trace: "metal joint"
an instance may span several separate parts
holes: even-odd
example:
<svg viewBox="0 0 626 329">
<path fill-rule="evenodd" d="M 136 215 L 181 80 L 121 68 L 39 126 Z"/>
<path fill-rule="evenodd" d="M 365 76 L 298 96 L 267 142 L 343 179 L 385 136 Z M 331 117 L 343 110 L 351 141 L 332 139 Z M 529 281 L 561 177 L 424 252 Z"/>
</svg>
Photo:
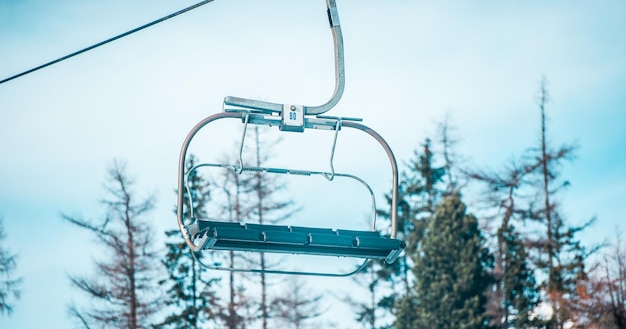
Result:
<svg viewBox="0 0 626 329">
<path fill-rule="evenodd" d="M 281 113 L 282 120 L 279 129 L 282 131 L 300 132 L 304 132 L 305 126 L 304 107 L 300 105 L 296 105 L 284 104 Z"/>
</svg>

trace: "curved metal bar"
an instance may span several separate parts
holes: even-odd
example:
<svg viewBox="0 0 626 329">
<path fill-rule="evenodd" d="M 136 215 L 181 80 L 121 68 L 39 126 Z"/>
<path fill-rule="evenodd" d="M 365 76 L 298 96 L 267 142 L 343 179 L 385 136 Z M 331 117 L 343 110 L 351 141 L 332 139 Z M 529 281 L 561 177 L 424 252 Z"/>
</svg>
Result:
<svg viewBox="0 0 626 329">
<path fill-rule="evenodd" d="M 327 178 L 331 173 L 326 172 L 297 170 L 282 168 L 252 167 L 243 167 L 241 171 L 264 172 L 278 174 L 289 174 L 309 176 L 318 175 Z M 377 217 L 376 214 L 376 200 L 375 195 L 370 185 L 364 180 L 357 176 L 350 174 L 333 172 L 332 175 L 336 177 L 343 177 L 352 179 L 362 184 L 364 188 L 368 191 L 371 201 L 371 211 L 372 215 L 371 226 L 371 231 L 373 232 L 377 231 L 376 226 Z M 233 166 L 227 164 L 215 163 L 201 163 L 191 168 L 185 177 L 185 186 L 188 193 L 187 195 L 189 204 L 193 204 L 193 202 L 190 191 L 191 189 L 189 185 L 189 177 L 196 169 L 203 167 L 208 167 L 229 169 L 234 171 Z M 191 209 L 191 218 L 195 218 L 193 213 L 193 209 Z"/>
<path fill-rule="evenodd" d="M 206 118 L 193 127 L 185 139 L 182 146 L 179 158 L 178 192 L 177 195 L 177 220 L 179 228 L 187 245 L 192 251 L 196 252 L 201 250 L 203 246 L 198 246 L 193 243 L 183 222 L 184 189 L 185 187 L 184 171 L 187 151 L 190 143 L 193 138 L 200 129 L 209 123 L 224 118 L 240 118 L 243 116 L 239 113 L 221 112 Z"/>
<path fill-rule="evenodd" d="M 330 110 L 338 103 L 342 96 L 345 88 L 345 67 L 343 38 L 336 4 L 335 0 L 326 0 L 327 6 L 327 11 L 332 31 L 334 47 L 335 85 L 332 97 L 324 104 L 317 106 L 303 106 L 303 111 L 305 115 L 317 115 L 322 114 Z M 269 102 L 230 96 L 224 97 L 224 104 L 253 110 L 253 112 L 265 113 L 269 114 L 274 113 L 281 113 L 283 110 L 283 104 Z"/>
<path fill-rule="evenodd" d="M 302 271 L 271 270 L 265 269 L 266 270 L 254 269 L 245 269 L 219 266 L 215 265 L 210 265 L 206 264 L 200 260 L 196 257 L 195 252 L 192 252 L 192 255 L 197 262 L 203 267 L 212 270 L 216 270 L 232 272 L 245 273 L 259 273 L 274 274 L 297 275 L 313 276 L 336 277 L 345 277 L 350 276 L 359 272 L 366 267 L 370 259 L 366 259 L 354 270 L 349 272 L 343 273 L 316 272 Z"/>
<path fill-rule="evenodd" d="M 363 131 L 371 136 L 379 142 L 387 154 L 390 161 L 392 172 L 392 189 L 391 212 L 391 229 L 390 238 L 395 238 L 397 233 L 397 221 L 398 175 L 398 169 L 395 157 L 390 147 L 384 139 L 374 130 L 364 125 L 350 121 L 343 122 L 343 127 L 351 127 Z"/>
<path fill-rule="evenodd" d="M 344 53 L 343 38 L 335 0 L 327 0 L 327 8 L 333 36 L 334 46 L 335 72 L 335 88 L 332 97 L 325 104 L 317 106 L 304 106 L 304 113 L 307 115 L 316 115 L 324 113 L 330 110 L 338 103 L 342 96 L 345 88 L 345 72 Z"/>
</svg>

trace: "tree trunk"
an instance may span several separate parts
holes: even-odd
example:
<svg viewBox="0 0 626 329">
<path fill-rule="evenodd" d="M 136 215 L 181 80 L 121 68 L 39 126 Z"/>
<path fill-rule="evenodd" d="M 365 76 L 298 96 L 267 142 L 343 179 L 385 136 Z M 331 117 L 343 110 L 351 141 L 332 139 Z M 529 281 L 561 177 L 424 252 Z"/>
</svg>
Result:
<svg viewBox="0 0 626 329">
<path fill-rule="evenodd" d="M 133 228 L 132 228 L 130 215 L 128 210 L 130 209 L 130 197 L 126 193 L 125 189 L 123 189 L 125 196 L 125 220 L 127 235 L 127 243 L 129 254 L 129 267 L 128 272 L 130 288 L 130 329 L 138 329 L 137 316 L 137 301 L 135 275 L 135 246 L 133 234 Z"/>
<path fill-rule="evenodd" d="M 544 79 L 541 83 L 539 104 L 541 113 L 541 159 L 543 182 L 544 203 L 547 232 L 547 239 L 548 275 L 548 294 L 550 299 L 552 311 L 552 322 L 556 327 L 560 327 L 560 322 L 558 316 L 558 297 L 554 285 L 555 281 L 554 272 L 554 260 L 552 212 L 550 199 L 549 180 L 550 182 L 548 163 L 549 160 L 547 148 L 546 133 L 546 125 L 545 106 L 547 102 L 547 93 Z"/>
</svg>

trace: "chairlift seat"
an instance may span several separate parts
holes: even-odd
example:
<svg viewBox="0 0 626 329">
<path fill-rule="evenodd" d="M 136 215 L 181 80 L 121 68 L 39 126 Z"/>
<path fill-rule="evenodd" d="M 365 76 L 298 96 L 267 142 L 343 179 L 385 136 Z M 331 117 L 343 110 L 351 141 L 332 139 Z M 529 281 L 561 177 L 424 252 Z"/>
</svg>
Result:
<svg viewBox="0 0 626 329">
<path fill-rule="evenodd" d="M 256 224 L 245 224 L 205 220 L 197 220 L 197 230 L 202 233 L 202 249 L 223 250 L 236 250 L 261 252 L 339 256 L 373 259 L 384 259 L 389 263 L 393 262 L 399 255 L 405 246 L 405 242 L 399 239 L 384 237 L 378 232 L 295 226 Z"/>
<path fill-rule="evenodd" d="M 179 159 L 177 222 L 187 246 L 194 252 L 203 250 L 247 251 L 363 258 L 362 264 L 352 271 L 335 273 L 251 268 L 225 267 L 214 264 L 203 264 L 206 268 L 236 272 L 312 275 L 325 276 L 348 276 L 363 270 L 370 259 L 383 259 L 388 263 L 395 261 L 401 253 L 406 243 L 397 237 L 398 171 L 396 159 L 388 143 L 374 130 L 359 123 L 362 119 L 358 118 L 338 117 L 323 115 L 338 103 L 344 91 L 345 81 L 343 38 L 335 0 L 326 0 L 328 17 L 333 36 L 335 61 L 335 86 L 332 97 L 324 104 L 313 106 L 270 102 L 230 96 L 225 97 L 222 106 L 222 112 L 207 117 L 194 126 L 183 142 Z M 321 176 L 332 182 L 336 176 L 353 179 L 363 184 L 372 197 L 372 226 L 370 231 L 361 231 L 313 227 L 238 223 L 194 219 L 194 208 L 190 207 L 189 218 L 193 224 L 184 225 L 185 192 L 188 200 L 187 205 L 195 205 L 189 184 L 189 175 L 200 167 L 218 167 L 227 168 L 238 174 L 247 171 L 306 176 Z M 302 133 L 308 128 L 335 132 L 330 155 L 330 171 L 313 171 L 298 169 L 254 167 L 245 166 L 243 158 L 244 142 L 248 125 L 262 125 L 278 127 L 280 131 Z M 376 211 L 374 193 L 365 181 L 352 174 L 335 172 L 334 157 L 339 131 L 345 128 L 357 129 L 374 138 L 382 147 L 390 162 L 392 178 L 391 187 L 389 236 L 382 236 L 376 229 Z M 237 163 L 202 163 L 186 171 L 186 157 L 190 143 L 201 129 L 214 121 L 228 118 L 240 120 L 243 124 L 242 138 L 239 147 L 239 158 Z"/>
</svg>

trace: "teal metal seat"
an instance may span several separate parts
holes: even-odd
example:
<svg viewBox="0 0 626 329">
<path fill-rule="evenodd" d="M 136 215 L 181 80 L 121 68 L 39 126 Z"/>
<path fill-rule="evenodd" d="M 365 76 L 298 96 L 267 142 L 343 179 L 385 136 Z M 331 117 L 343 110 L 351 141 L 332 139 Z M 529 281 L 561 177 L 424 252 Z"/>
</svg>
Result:
<svg viewBox="0 0 626 329">
<path fill-rule="evenodd" d="M 311 227 L 276 225 L 246 224 L 204 220 L 197 220 L 193 231 L 205 232 L 200 243 L 203 250 L 236 250 L 258 252 L 265 252 L 318 255 L 375 259 L 382 259 L 391 264 L 398 256 L 406 245 L 404 241 L 381 236 L 380 232 L 370 231 L 340 230 Z"/>
</svg>

